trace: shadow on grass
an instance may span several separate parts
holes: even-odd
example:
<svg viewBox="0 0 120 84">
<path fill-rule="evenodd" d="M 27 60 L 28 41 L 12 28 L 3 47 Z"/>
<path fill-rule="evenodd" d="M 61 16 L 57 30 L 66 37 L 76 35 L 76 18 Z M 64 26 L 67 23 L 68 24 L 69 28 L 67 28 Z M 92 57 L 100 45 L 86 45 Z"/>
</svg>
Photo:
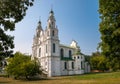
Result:
<svg viewBox="0 0 120 84">
<path fill-rule="evenodd" d="M 54 80 L 54 78 L 50 78 L 44 77 L 46 78 L 30 78 L 28 79 L 24 78 L 20 78 L 16 80 L 25 81 L 39 81 L 50 80 Z"/>
<path fill-rule="evenodd" d="M 0 81 L 0 84 L 4 84 L 11 83 L 9 81 Z"/>
<path fill-rule="evenodd" d="M 83 75 L 88 75 L 91 74 L 89 75 L 94 74 L 101 74 L 105 73 L 103 74 L 108 73 L 112 73 L 110 72 L 93 72 L 89 73 L 81 74 Z"/>
</svg>

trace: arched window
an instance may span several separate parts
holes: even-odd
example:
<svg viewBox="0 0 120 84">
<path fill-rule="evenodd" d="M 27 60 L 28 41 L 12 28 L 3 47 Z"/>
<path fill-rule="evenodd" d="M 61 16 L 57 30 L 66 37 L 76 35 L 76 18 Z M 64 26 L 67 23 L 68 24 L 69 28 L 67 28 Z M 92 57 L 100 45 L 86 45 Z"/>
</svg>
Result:
<svg viewBox="0 0 120 84">
<path fill-rule="evenodd" d="M 65 57 L 64 56 L 64 50 L 62 49 L 61 48 L 60 53 L 61 58 Z"/>
<path fill-rule="evenodd" d="M 81 61 L 81 68 L 84 68 L 84 63 L 85 62 Z"/>
<path fill-rule="evenodd" d="M 53 37 L 55 35 L 55 31 L 53 29 L 52 34 Z"/>
<path fill-rule="evenodd" d="M 67 69 L 67 62 L 64 62 L 64 69 Z"/>
<path fill-rule="evenodd" d="M 72 69 L 74 69 L 74 62 L 72 62 Z"/>
<path fill-rule="evenodd" d="M 55 22 L 52 22 L 52 26 L 53 24 Z"/>
<path fill-rule="evenodd" d="M 56 48 L 55 43 L 53 43 L 53 53 L 55 53 L 55 48 L 56 50 L 55 46 Z"/>
<path fill-rule="evenodd" d="M 47 52 L 47 43 L 46 45 L 46 54 Z"/>
<path fill-rule="evenodd" d="M 69 51 L 69 58 L 73 57 L 72 56 L 72 53 L 70 49 Z"/>
<path fill-rule="evenodd" d="M 41 48 L 39 48 L 39 58 L 41 55 Z"/>
</svg>

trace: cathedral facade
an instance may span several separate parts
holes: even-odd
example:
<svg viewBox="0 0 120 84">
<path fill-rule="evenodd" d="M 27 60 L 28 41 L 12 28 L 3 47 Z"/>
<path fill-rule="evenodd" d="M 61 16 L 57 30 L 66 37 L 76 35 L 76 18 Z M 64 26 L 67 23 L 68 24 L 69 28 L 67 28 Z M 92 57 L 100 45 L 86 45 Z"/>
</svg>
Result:
<svg viewBox="0 0 120 84">
<path fill-rule="evenodd" d="M 60 44 L 60 42 L 58 34 L 58 29 L 56 25 L 56 21 L 54 16 L 54 12 L 51 10 L 49 14 L 49 17 L 47 21 L 47 26 L 45 30 L 42 29 L 41 23 L 39 20 L 36 30 L 36 34 L 34 35 L 32 49 L 32 57 L 30 58 L 34 59 L 36 58 L 38 59 L 38 63 L 40 63 L 42 69 L 44 69 L 44 73 L 49 77 L 54 76 L 69 75 L 82 74 L 90 72 L 90 65 L 85 60 L 85 58 L 83 54 L 81 54 L 80 48 L 77 43 L 76 41 L 72 41 L 70 45 L 71 46 L 65 46 L 67 45 Z"/>
</svg>

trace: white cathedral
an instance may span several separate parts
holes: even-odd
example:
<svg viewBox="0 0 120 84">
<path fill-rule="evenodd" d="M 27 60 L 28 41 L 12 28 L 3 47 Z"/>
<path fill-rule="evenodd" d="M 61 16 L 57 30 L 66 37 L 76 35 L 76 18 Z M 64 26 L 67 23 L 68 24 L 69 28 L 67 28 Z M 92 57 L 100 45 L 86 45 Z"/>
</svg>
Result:
<svg viewBox="0 0 120 84">
<path fill-rule="evenodd" d="M 39 21 L 36 29 L 36 33 L 33 39 L 32 52 L 32 59 L 33 59 L 37 58 L 42 68 L 43 70 L 44 68 L 44 73 L 49 77 L 56 76 L 69 75 L 82 74 L 90 72 L 90 67 L 89 63 L 85 61 L 85 58 L 83 54 L 81 54 L 80 49 L 76 41 L 72 41 L 72 43 L 68 46 L 61 44 L 60 43 L 59 37 L 58 34 L 58 29 L 56 25 L 56 21 L 54 16 L 54 12 L 51 10 L 49 14 L 49 17 L 47 21 L 47 26 L 45 30 L 42 29 L 41 22 Z"/>
</svg>

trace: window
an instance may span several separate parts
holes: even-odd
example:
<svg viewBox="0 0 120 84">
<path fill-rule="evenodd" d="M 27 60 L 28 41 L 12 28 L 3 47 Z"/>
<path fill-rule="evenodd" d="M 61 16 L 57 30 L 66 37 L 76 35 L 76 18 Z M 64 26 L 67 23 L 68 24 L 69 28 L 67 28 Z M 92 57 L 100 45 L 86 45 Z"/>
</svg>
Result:
<svg viewBox="0 0 120 84">
<path fill-rule="evenodd" d="M 61 58 L 65 57 L 64 56 L 64 50 L 62 49 L 61 48 L 60 53 Z"/>
<path fill-rule="evenodd" d="M 64 69 L 67 69 L 67 62 L 64 62 Z"/>
<path fill-rule="evenodd" d="M 54 29 L 52 32 L 52 36 L 56 35 L 55 34 Z"/>
<path fill-rule="evenodd" d="M 52 24 L 53 26 L 53 21 Z"/>
<path fill-rule="evenodd" d="M 55 43 L 53 43 L 53 53 L 55 53 Z"/>
<path fill-rule="evenodd" d="M 39 48 L 39 58 L 41 55 L 41 48 Z"/>
<path fill-rule="evenodd" d="M 81 68 L 84 68 L 84 62 L 82 60 L 81 64 Z"/>
<path fill-rule="evenodd" d="M 72 62 L 72 69 L 74 69 L 74 62 Z"/>
<path fill-rule="evenodd" d="M 71 50 L 69 50 L 69 58 L 73 57 L 72 56 Z"/>
</svg>

